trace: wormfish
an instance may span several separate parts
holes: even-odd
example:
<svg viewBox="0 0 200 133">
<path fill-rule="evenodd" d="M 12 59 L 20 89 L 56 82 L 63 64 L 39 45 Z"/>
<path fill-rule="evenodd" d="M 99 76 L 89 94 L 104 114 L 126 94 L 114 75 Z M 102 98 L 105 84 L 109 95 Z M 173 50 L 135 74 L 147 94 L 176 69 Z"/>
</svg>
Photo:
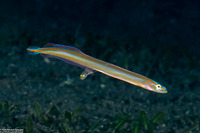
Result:
<svg viewBox="0 0 200 133">
<path fill-rule="evenodd" d="M 88 55 L 84 53 L 80 50 L 74 47 L 59 44 L 49 43 L 40 48 L 38 47 L 28 47 L 27 50 L 30 54 L 40 54 L 45 57 L 52 58 L 56 58 L 64 61 L 70 64 L 78 66 L 84 69 L 80 76 L 80 79 L 84 79 L 95 71 L 97 71 L 109 76 L 129 83 L 133 85 L 141 87 L 145 89 L 159 93 L 167 93 L 167 88 L 158 83 L 144 76 L 137 73 L 133 72 L 130 71 L 115 65 L 95 58 Z"/>
</svg>

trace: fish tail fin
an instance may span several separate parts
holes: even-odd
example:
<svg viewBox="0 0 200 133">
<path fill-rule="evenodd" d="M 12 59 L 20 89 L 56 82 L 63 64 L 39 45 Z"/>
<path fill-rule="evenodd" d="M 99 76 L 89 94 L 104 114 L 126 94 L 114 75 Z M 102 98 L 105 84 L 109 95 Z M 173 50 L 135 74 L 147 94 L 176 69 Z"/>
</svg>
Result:
<svg viewBox="0 0 200 133">
<path fill-rule="evenodd" d="M 41 48 L 35 46 L 31 46 L 27 48 L 28 54 L 33 55 L 39 54 L 41 53 L 37 51 Z"/>
</svg>

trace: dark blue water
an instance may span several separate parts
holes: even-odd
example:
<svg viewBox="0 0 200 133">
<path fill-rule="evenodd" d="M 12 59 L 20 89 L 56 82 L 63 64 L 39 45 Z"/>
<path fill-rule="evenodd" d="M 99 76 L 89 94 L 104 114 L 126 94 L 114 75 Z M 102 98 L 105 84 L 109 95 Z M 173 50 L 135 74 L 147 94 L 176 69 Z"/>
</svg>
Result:
<svg viewBox="0 0 200 133">
<path fill-rule="evenodd" d="M 9 0 L 0 2 L 0 90 L 0 99 L 2 106 L 0 104 L 0 128 L 21 128 L 31 132 L 28 127 L 32 121 L 34 127 L 33 132 L 39 131 L 38 122 L 43 128 L 46 127 L 45 132 L 50 130 L 50 125 L 54 126 L 56 131 L 63 132 L 61 124 L 51 123 L 49 116 L 47 122 L 42 122 L 40 117 L 33 113 L 35 108 L 34 103 L 39 103 L 42 115 L 55 105 L 60 112 L 60 117 L 51 119 L 62 119 L 65 111 L 73 112 L 80 108 L 82 109 L 70 127 L 75 132 L 87 131 L 93 125 L 91 124 L 101 120 L 100 124 L 95 128 L 94 132 L 112 132 L 114 129 L 117 132 L 130 132 L 134 129 L 136 118 L 141 119 L 141 111 L 145 111 L 148 117 L 148 124 L 160 111 L 165 116 L 153 125 L 153 132 L 199 132 L 198 128 L 200 107 L 200 85 L 199 81 L 200 77 L 199 60 L 200 56 L 199 52 L 200 34 L 200 3 L 193 0 L 177 1 L 172 0 L 164 1 L 154 0 L 150 1 L 146 0 L 141 1 L 137 0 L 92 0 L 88 1 L 82 0 L 62 0 L 58 1 L 52 0 Z M 26 51 L 26 47 L 33 46 L 41 47 L 49 42 L 61 44 L 76 47 L 85 53 L 94 57 L 117 65 L 124 68 L 144 75 L 164 85 L 168 90 L 168 94 L 158 94 L 129 84 L 96 72 L 92 75 L 90 75 L 84 80 L 80 80 L 79 76 L 83 70 L 77 67 L 55 59 L 48 59 L 38 55 L 28 55 Z M 151 132 L 140 123 L 141 128 L 139 132 Z M 120 128 L 116 127 L 118 120 L 126 121 Z M 20 108 L 13 111 L 11 105 L 15 106 L 20 104 Z M 53 108 L 55 112 L 51 112 L 50 116 L 56 113 L 55 108 Z M 7 102 L 10 105 L 6 111 Z M 83 116 L 88 122 L 84 123 Z M 5 115 L 7 111 L 11 115 Z"/>
</svg>

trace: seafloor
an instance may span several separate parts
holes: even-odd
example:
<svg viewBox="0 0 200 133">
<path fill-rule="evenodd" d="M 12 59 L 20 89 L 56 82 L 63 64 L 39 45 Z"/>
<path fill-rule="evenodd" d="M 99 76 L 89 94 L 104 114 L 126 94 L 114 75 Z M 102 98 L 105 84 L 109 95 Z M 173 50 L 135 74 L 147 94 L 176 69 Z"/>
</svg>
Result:
<svg viewBox="0 0 200 133">
<path fill-rule="evenodd" d="M 27 132 L 49 132 L 86 133 L 114 132 L 125 133 L 155 132 L 158 133 L 199 133 L 200 103 L 200 53 L 199 55 L 200 41 L 200 11 L 197 4 L 187 1 L 183 3 L 176 1 L 169 1 L 161 4 L 157 1 L 147 2 L 131 1 L 127 4 L 121 0 L 111 1 L 102 0 L 101 2 L 93 1 L 87 2 L 79 0 L 75 1 L 63 1 L 57 2 L 52 0 L 46 1 L 15 1 L 9 0 L 5 2 L 1 1 L 0 8 L 0 86 L 0 129 L 23 129 Z M 48 59 L 38 55 L 31 55 L 27 54 L 26 48 L 30 46 L 37 46 L 41 47 L 48 42 L 64 44 L 76 47 L 85 53 L 94 57 L 117 65 L 132 71 L 146 76 L 164 85 L 168 90 L 168 94 L 161 94 L 149 91 L 132 85 L 97 72 L 89 76 L 84 80 L 80 80 L 79 76 L 83 70 L 77 67 L 56 59 Z"/>
</svg>

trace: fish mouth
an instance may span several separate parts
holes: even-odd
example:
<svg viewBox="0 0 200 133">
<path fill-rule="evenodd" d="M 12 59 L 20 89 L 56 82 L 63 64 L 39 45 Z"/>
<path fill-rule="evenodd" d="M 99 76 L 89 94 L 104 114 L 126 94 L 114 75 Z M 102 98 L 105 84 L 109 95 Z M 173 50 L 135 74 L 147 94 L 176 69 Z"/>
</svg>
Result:
<svg viewBox="0 0 200 133">
<path fill-rule="evenodd" d="M 165 90 L 160 93 L 169 93 L 167 92 L 169 91 Z"/>
<path fill-rule="evenodd" d="M 163 90 L 159 91 L 159 93 L 167 93 L 169 92 L 165 89 L 161 89 Z"/>
</svg>

